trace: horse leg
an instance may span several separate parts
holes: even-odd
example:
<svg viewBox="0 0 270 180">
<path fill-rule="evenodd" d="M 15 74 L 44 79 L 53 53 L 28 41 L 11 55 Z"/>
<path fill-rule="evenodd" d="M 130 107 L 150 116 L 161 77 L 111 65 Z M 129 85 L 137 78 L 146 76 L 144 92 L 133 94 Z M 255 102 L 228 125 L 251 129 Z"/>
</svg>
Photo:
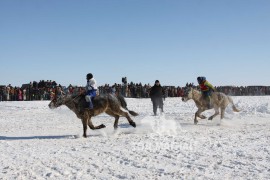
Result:
<svg viewBox="0 0 270 180">
<path fill-rule="evenodd" d="M 215 109 L 215 114 L 211 116 L 210 116 L 208 120 L 213 120 L 213 118 L 215 118 L 219 113 L 219 108 L 217 107 L 213 108 Z"/>
<path fill-rule="evenodd" d="M 118 124 L 119 118 L 121 116 L 116 115 L 114 125 L 114 129 L 117 129 L 118 128 Z"/>
<path fill-rule="evenodd" d="M 202 119 L 206 119 L 206 116 L 202 115 L 198 116 Z"/>
<path fill-rule="evenodd" d="M 87 133 L 87 118 L 85 117 L 81 119 L 83 126 L 83 137 L 86 138 L 87 138 L 86 131 Z"/>
<path fill-rule="evenodd" d="M 196 117 L 196 113 L 195 112 L 195 117 L 194 122 L 195 126 L 198 122 L 198 121 Z"/>
<path fill-rule="evenodd" d="M 225 108 L 221 108 L 221 119 L 223 119 L 224 118 Z"/>
<path fill-rule="evenodd" d="M 120 116 L 116 114 L 115 115 L 112 111 L 108 110 L 107 109 L 106 113 L 111 116 L 115 117 L 114 128 L 115 129 L 119 128 L 118 127 L 118 123 L 119 119 Z"/>
<path fill-rule="evenodd" d="M 113 103 L 109 104 L 109 108 L 106 109 L 108 109 L 115 115 L 122 116 L 126 117 L 130 125 L 134 127 L 134 128 L 136 127 L 136 123 L 131 119 L 128 113 L 129 112 L 126 112 L 122 110 L 121 109 L 118 102 L 117 105 L 115 102 L 111 102 Z M 118 123 L 118 120 L 116 120 L 116 123 Z"/>
<path fill-rule="evenodd" d="M 198 110 L 195 114 L 194 124 L 196 125 L 198 122 L 197 117 L 200 117 L 200 115 L 202 112 L 199 108 Z"/>
<path fill-rule="evenodd" d="M 91 117 L 91 113 L 88 112 L 90 111 L 86 111 L 85 116 L 87 117 L 88 121 L 88 126 L 91 127 L 89 128 L 93 130 L 105 128 L 106 126 L 103 124 L 102 124 L 98 126 L 94 126 L 91 119 L 92 115 Z"/>
<path fill-rule="evenodd" d="M 132 120 L 127 112 L 125 112 L 120 109 L 119 108 L 119 113 L 117 113 L 121 116 L 122 116 L 126 117 L 129 123 L 129 124 L 135 128 L 136 127 L 136 123 Z"/>
<path fill-rule="evenodd" d="M 106 126 L 103 124 L 102 124 L 98 126 L 94 126 L 92 122 L 91 117 L 90 118 L 88 121 L 88 126 L 91 127 L 89 128 L 93 130 L 105 128 Z"/>
</svg>

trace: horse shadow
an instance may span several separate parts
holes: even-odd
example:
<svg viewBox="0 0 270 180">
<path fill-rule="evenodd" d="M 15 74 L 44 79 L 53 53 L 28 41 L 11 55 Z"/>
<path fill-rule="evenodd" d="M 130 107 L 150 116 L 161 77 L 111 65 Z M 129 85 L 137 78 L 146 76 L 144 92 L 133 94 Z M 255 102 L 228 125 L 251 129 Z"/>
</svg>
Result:
<svg viewBox="0 0 270 180">
<path fill-rule="evenodd" d="M 126 129 L 130 128 L 130 124 L 126 123 L 124 124 L 119 124 L 118 127 L 121 128 Z"/>
<path fill-rule="evenodd" d="M 6 140 L 10 141 L 15 140 L 29 140 L 42 139 L 40 140 L 48 139 L 46 140 L 55 139 L 75 139 L 78 137 L 75 135 L 64 135 L 60 136 L 33 136 L 17 137 L 12 137 L 4 136 L 0 136 L 0 141 L 2 140 Z"/>
<path fill-rule="evenodd" d="M 216 126 L 220 126 L 220 122 L 218 121 L 206 121 L 202 122 L 198 121 L 200 122 L 196 125 L 195 126 L 193 122 L 186 122 L 180 123 L 180 126 L 183 127 L 191 127 L 198 126 L 209 127 Z"/>
</svg>

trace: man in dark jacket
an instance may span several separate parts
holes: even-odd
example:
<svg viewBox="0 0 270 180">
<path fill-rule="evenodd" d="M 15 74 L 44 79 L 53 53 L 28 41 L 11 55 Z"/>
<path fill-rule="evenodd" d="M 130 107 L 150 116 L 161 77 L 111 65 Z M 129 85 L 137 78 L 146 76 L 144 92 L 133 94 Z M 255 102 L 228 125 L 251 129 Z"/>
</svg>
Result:
<svg viewBox="0 0 270 180">
<path fill-rule="evenodd" d="M 4 87 L 1 87 L 0 85 L 0 101 L 3 101 L 4 97 L 3 99 L 4 93 Z"/>
<path fill-rule="evenodd" d="M 162 99 L 164 96 L 164 91 L 158 80 L 157 81 L 156 79 L 155 84 L 150 90 L 150 97 L 153 104 L 153 110 L 155 117 L 157 114 L 157 109 L 158 107 L 162 110 L 160 111 L 163 112 L 163 99 Z"/>
</svg>

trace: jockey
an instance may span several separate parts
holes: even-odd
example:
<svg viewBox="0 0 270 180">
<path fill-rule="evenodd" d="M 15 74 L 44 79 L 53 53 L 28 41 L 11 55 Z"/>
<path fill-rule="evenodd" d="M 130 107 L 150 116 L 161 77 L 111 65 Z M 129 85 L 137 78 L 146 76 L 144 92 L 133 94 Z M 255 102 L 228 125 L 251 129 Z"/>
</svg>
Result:
<svg viewBox="0 0 270 180">
<path fill-rule="evenodd" d="M 211 106 L 211 96 L 212 92 L 216 91 L 213 85 L 208 82 L 205 77 L 197 77 L 197 79 L 200 89 L 205 100 L 207 101 L 208 106 L 209 110 Z"/>
<path fill-rule="evenodd" d="M 92 97 L 93 98 L 95 97 L 97 93 L 96 94 L 97 90 L 97 84 L 95 79 L 94 79 L 92 74 L 90 73 L 89 73 L 86 75 L 87 83 L 85 88 L 86 94 L 85 98 L 88 103 L 89 101 L 89 109 L 93 109 Z"/>
</svg>

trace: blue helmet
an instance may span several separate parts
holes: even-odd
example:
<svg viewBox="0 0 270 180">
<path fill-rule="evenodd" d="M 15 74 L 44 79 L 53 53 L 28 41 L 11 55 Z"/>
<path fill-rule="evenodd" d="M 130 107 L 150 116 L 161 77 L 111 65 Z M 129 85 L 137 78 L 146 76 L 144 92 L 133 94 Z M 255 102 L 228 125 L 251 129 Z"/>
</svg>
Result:
<svg viewBox="0 0 270 180">
<path fill-rule="evenodd" d="M 197 77 L 197 80 L 199 84 L 203 83 L 206 79 L 205 77 Z"/>
</svg>

